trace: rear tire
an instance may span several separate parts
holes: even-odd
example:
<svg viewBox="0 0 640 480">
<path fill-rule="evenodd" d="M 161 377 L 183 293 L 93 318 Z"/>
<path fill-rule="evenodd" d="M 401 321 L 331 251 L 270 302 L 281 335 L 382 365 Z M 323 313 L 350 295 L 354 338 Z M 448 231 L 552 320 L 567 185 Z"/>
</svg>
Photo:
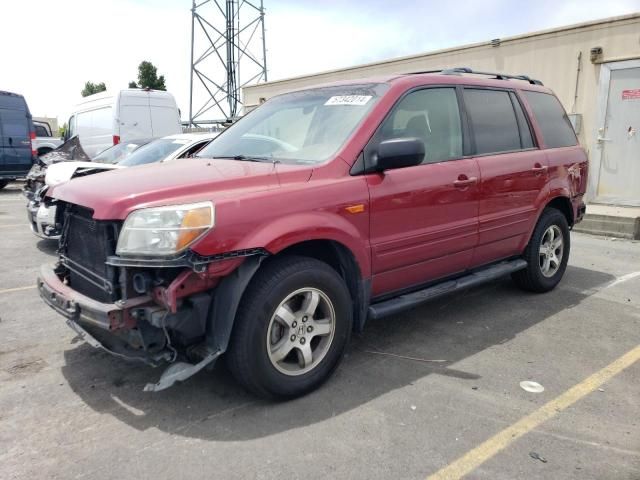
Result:
<svg viewBox="0 0 640 480">
<path fill-rule="evenodd" d="M 6 187 L 10 182 L 10 180 L 0 180 L 0 190 Z"/>
<path fill-rule="evenodd" d="M 563 213 L 553 208 L 546 208 L 540 217 L 529 242 L 524 252 L 523 258 L 528 264 L 526 268 L 512 274 L 512 278 L 517 285 L 524 290 L 541 293 L 552 290 L 560 281 L 566 269 L 570 251 L 570 234 L 567 220 Z"/>
<path fill-rule="evenodd" d="M 352 306 L 348 289 L 343 279 L 335 270 L 325 263 L 312 258 L 296 256 L 272 259 L 258 271 L 245 292 L 235 320 L 234 329 L 226 357 L 229 368 L 239 383 L 254 394 L 269 398 L 290 398 L 299 396 L 318 388 L 338 366 L 350 337 L 352 326 Z"/>
</svg>

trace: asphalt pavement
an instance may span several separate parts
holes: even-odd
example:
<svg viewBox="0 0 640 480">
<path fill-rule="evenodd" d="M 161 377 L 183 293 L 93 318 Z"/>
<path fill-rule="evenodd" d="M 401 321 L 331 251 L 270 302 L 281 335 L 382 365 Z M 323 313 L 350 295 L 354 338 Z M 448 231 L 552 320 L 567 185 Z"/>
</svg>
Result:
<svg viewBox="0 0 640 480">
<path fill-rule="evenodd" d="M 157 394 L 142 392 L 144 384 L 159 377 L 161 370 L 124 362 L 78 341 L 63 319 L 40 301 L 34 283 L 40 264 L 55 261 L 55 244 L 34 237 L 27 226 L 25 202 L 16 183 L 0 192 L 0 476 L 4 479 L 218 479 L 423 479 L 427 478 L 514 479 L 558 479 L 639 480 L 640 471 L 640 242 L 573 233 L 571 257 L 564 279 L 556 290 L 543 295 L 521 292 L 507 278 L 435 301 L 396 317 L 369 323 L 362 334 L 355 335 L 341 366 L 322 388 L 300 399 L 282 403 L 264 402 L 240 389 L 221 361 L 212 372 L 202 372 L 184 383 Z M 528 393 L 519 385 L 528 379 L 544 386 L 542 393 Z"/>
</svg>

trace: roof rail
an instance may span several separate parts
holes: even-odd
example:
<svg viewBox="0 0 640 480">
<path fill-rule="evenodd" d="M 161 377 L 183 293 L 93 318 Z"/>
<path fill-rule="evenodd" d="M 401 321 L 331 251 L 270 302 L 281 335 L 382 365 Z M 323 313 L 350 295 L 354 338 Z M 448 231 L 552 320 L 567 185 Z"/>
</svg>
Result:
<svg viewBox="0 0 640 480">
<path fill-rule="evenodd" d="M 454 68 L 434 70 L 415 72 L 410 72 L 413 74 L 440 73 L 446 75 L 454 75 L 469 74 L 493 76 L 494 78 L 502 80 L 513 79 L 526 81 L 534 85 L 538 85 L 542 86 L 544 84 L 539 80 L 533 79 L 525 75 L 513 75 L 501 73 L 476 71 L 468 67 L 456 67 Z"/>
</svg>

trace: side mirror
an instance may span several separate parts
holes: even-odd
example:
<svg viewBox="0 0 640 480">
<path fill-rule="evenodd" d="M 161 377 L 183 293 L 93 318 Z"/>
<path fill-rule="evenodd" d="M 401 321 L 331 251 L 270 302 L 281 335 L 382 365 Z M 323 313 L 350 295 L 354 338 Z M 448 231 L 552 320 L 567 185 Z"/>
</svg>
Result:
<svg viewBox="0 0 640 480">
<path fill-rule="evenodd" d="M 371 169 L 377 171 L 409 167 L 419 165 L 424 160 L 425 154 L 425 145 L 422 139 L 416 138 L 397 138 L 382 141 L 378 146 L 377 151 L 377 156 L 374 156 Z"/>
</svg>

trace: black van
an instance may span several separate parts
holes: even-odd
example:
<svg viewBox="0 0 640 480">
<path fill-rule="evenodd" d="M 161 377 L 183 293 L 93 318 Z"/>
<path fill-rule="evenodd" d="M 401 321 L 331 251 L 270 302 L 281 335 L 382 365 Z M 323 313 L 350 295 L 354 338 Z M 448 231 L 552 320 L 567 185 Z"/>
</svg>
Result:
<svg viewBox="0 0 640 480">
<path fill-rule="evenodd" d="M 0 189 L 4 188 L 9 182 L 17 178 L 26 176 L 32 165 L 34 157 L 32 149 L 32 139 L 36 137 L 31 115 L 25 100 L 23 96 L 15 93 L 0 91 Z"/>
</svg>

